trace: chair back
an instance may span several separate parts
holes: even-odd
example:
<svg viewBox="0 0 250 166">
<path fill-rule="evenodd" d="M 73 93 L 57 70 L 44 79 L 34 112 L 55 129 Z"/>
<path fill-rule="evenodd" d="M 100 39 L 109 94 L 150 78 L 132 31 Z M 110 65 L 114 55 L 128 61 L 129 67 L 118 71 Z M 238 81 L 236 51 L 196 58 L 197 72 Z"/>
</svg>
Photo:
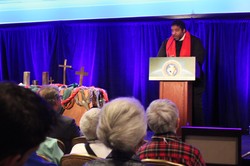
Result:
<svg viewBox="0 0 250 166">
<path fill-rule="evenodd" d="M 61 159 L 61 164 L 59 165 L 64 166 L 82 166 L 87 162 L 93 160 L 99 159 L 98 157 L 86 154 L 82 155 L 84 154 L 78 155 L 80 154 L 68 154 L 64 155 Z"/>
<path fill-rule="evenodd" d="M 72 147 L 77 144 L 80 143 L 87 143 L 87 140 L 85 136 L 78 136 L 80 137 L 76 137 L 72 139 Z"/>
<path fill-rule="evenodd" d="M 59 148 L 61 149 L 64 154 L 65 154 L 65 145 L 61 140 L 57 139 L 57 143 Z"/>
<path fill-rule="evenodd" d="M 142 159 L 141 161 L 147 165 L 148 166 L 185 166 L 182 164 L 180 164 L 164 160 L 158 159 Z"/>
<path fill-rule="evenodd" d="M 236 165 L 234 166 L 242 165 L 241 149 L 242 145 L 242 129 L 240 128 L 231 128 L 215 127 L 187 126 L 183 126 L 181 127 L 182 131 L 182 141 L 195 147 L 200 151 L 204 160 L 207 166 L 208 165 L 220 165 L 229 166 Z"/>
<path fill-rule="evenodd" d="M 37 156 L 38 156 L 45 161 L 50 162 L 51 162 L 51 160 L 45 156 L 41 154 L 37 154 Z"/>
</svg>

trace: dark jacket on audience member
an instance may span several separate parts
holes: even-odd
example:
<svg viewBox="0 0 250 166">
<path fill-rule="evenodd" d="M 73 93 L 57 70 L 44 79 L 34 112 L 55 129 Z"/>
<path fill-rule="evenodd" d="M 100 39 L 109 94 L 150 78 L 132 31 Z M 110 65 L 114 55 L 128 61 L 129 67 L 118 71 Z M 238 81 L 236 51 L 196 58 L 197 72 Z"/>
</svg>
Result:
<svg viewBox="0 0 250 166">
<path fill-rule="evenodd" d="M 71 143 L 73 138 L 78 137 L 82 135 L 80 130 L 79 126 L 77 126 L 74 119 L 58 114 L 58 122 L 56 126 L 54 126 L 48 135 L 49 137 L 56 138 L 62 141 L 65 145 L 65 154 L 69 154 L 72 147 L 72 143 Z"/>
<path fill-rule="evenodd" d="M 113 150 L 109 156 L 105 159 L 103 159 L 93 160 L 88 162 L 83 166 L 121 166 L 119 165 L 126 166 L 144 166 L 145 164 L 141 162 L 138 156 L 133 153 L 128 153 L 120 151 L 115 151 Z"/>
</svg>

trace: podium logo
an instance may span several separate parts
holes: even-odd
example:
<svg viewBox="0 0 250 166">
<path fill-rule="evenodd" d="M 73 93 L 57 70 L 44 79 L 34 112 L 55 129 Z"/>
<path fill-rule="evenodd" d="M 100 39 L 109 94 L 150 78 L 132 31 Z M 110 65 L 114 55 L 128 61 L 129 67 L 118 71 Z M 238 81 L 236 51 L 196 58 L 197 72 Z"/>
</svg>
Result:
<svg viewBox="0 0 250 166">
<path fill-rule="evenodd" d="M 162 70 L 163 74 L 169 76 L 173 76 L 173 77 L 177 75 L 178 75 L 178 74 L 180 71 L 180 64 L 179 66 L 178 62 L 171 60 L 172 61 L 167 61 L 163 66 Z"/>
<path fill-rule="evenodd" d="M 168 64 L 166 69 L 166 73 L 170 76 L 174 76 L 178 73 L 178 69 L 175 64 Z"/>
</svg>

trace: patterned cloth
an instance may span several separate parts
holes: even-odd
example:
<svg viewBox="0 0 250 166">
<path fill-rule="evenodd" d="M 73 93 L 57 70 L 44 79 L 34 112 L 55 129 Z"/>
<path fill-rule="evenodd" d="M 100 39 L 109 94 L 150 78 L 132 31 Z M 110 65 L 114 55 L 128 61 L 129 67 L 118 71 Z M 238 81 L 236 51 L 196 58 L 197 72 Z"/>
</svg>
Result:
<svg viewBox="0 0 250 166">
<path fill-rule="evenodd" d="M 172 133 L 166 133 L 164 134 L 155 134 L 152 138 L 152 140 L 148 142 L 139 148 L 137 154 L 140 158 L 141 159 L 147 159 L 145 158 L 154 159 L 161 159 L 182 164 L 189 166 L 202 166 L 206 165 L 201 155 L 200 151 L 196 148 L 186 144 L 177 138 L 176 134 Z"/>
</svg>

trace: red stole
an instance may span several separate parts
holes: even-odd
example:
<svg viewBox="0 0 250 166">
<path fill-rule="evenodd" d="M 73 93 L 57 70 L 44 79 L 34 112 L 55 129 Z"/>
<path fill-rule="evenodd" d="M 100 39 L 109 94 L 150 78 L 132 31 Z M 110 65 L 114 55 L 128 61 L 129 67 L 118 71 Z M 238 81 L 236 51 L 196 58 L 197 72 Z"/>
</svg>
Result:
<svg viewBox="0 0 250 166">
<path fill-rule="evenodd" d="M 189 32 L 187 31 L 186 31 L 184 39 L 182 45 L 180 52 L 180 57 L 190 57 L 191 55 L 191 36 Z M 176 57 L 176 44 L 175 40 L 172 35 L 167 42 L 166 47 L 166 53 L 167 57 Z"/>
</svg>

